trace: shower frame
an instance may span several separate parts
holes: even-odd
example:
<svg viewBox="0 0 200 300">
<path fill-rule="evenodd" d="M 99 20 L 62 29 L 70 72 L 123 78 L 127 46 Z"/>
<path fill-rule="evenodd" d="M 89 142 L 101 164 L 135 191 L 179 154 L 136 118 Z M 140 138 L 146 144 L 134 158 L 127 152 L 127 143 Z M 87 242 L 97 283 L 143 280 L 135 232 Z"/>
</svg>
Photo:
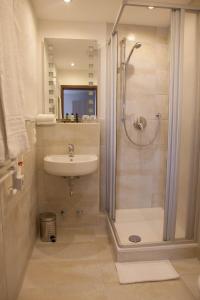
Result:
<svg viewBox="0 0 200 300">
<path fill-rule="evenodd" d="M 189 221 L 187 225 L 186 240 L 175 240 L 176 217 L 177 209 L 176 189 L 177 181 L 178 155 L 180 131 L 179 124 L 179 106 L 181 102 L 182 90 L 182 72 L 183 68 L 182 55 L 184 36 L 184 22 L 185 12 L 200 12 L 200 8 L 187 5 L 180 5 L 166 4 L 150 1 L 152 2 L 133 0 L 123 0 L 108 42 L 108 48 L 111 47 L 111 67 L 109 71 L 111 75 L 110 80 L 111 91 L 109 96 L 111 100 L 110 107 L 107 111 L 107 120 L 109 120 L 107 124 L 111 131 L 107 137 L 107 204 L 109 228 L 112 235 L 113 240 L 116 244 L 117 249 L 133 248 L 137 249 L 152 246 L 173 245 L 180 245 L 181 248 L 184 244 L 190 246 L 197 246 L 196 242 L 200 239 L 198 235 L 200 225 L 198 221 L 200 214 L 199 202 L 195 200 L 200 196 L 200 192 L 198 187 L 199 179 L 199 163 L 200 155 L 199 151 L 200 147 L 199 140 L 195 137 L 195 144 L 194 175 L 192 179 L 192 200 Z M 172 46 L 170 68 L 170 85 L 169 108 L 168 152 L 167 173 L 165 210 L 163 241 L 158 243 L 134 245 L 121 245 L 120 241 L 114 226 L 113 221 L 115 219 L 116 203 L 116 163 L 117 155 L 116 118 L 117 114 L 116 109 L 117 88 L 118 46 L 118 34 L 117 29 L 125 8 L 134 6 L 143 7 L 154 6 L 155 8 L 170 9 L 173 15 L 171 27 L 172 29 L 171 40 Z M 200 58 L 198 54 L 198 58 L 197 86 L 197 93 L 196 98 L 200 98 Z M 195 136 L 197 137 L 200 133 L 200 126 L 196 129 Z M 200 116 L 198 105 L 196 118 Z M 200 15 L 197 20 L 200 29 Z M 199 38 L 197 47 L 200 47 L 200 40 Z M 177 99 L 177 101 L 172 100 Z"/>
</svg>

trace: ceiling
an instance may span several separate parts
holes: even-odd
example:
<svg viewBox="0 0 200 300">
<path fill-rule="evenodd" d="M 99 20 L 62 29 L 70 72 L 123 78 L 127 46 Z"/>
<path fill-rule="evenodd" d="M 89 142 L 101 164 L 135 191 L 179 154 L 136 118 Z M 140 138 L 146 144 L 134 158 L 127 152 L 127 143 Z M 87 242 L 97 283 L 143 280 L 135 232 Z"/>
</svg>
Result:
<svg viewBox="0 0 200 300">
<path fill-rule="evenodd" d="M 70 39 L 51 38 L 47 38 L 46 37 L 45 42 L 48 50 L 48 46 L 50 46 L 48 52 L 49 54 L 53 56 L 53 61 L 55 64 L 58 70 L 71 70 L 69 71 L 78 70 L 88 70 L 88 68 L 89 62 L 94 64 L 94 69 L 98 68 L 97 67 L 97 63 L 98 55 L 97 51 L 92 51 L 93 55 L 93 58 L 89 59 L 89 46 L 91 46 L 95 49 L 97 49 L 97 45 L 96 41 L 86 40 Z M 72 61 L 75 65 L 72 67 L 71 65 Z"/>
<path fill-rule="evenodd" d="M 150 10 L 145 7 L 132 7 L 128 6 L 130 7 L 126 7 L 121 18 L 120 23 L 121 24 L 131 24 L 147 26 L 153 26 L 166 27 L 170 26 L 171 20 L 171 15 L 170 10 L 166 9 L 158 9 Z"/>
<path fill-rule="evenodd" d="M 32 0 L 33 5 L 35 9 L 36 14 L 39 19 L 51 20 L 70 21 L 98 22 L 102 23 L 103 22 L 113 22 L 121 4 L 121 0 L 74 0 L 69 4 L 65 4 L 63 0 Z"/>
<path fill-rule="evenodd" d="M 38 18 L 44 20 L 74 21 L 105 23 L 105 22 L 112 23 L 114 22 L 118 13 L 122 0 L 74 0 L 69 4 L 65 4 L 63 0 L 32 0 L 32 3 Z M 147 22 L 148 19 L 147 12 L 145 16 L 138 15 L 138 11 L 131 8 L 129 11 L 132 11 L 131 14 L 127 14 L 126 18 L 123 19 L 125 23 L 133 23 L 133 19 L 137 17 L 137 20 L 140 21 L 139 25 L 143 22 Z M 171 3 L 183 4 L 187 4 L 191 2 L 191 0 L 159 0 L 158 2 L 168 3 L 171 1 Z M 166 17 L 163 21 L 163 15 L 159 13 L 155 13 L 157 22 L 166 23 Z M 151 18 L 150 19 L 149 23 L 155 23 L 155 17 Z"/>
</svg>

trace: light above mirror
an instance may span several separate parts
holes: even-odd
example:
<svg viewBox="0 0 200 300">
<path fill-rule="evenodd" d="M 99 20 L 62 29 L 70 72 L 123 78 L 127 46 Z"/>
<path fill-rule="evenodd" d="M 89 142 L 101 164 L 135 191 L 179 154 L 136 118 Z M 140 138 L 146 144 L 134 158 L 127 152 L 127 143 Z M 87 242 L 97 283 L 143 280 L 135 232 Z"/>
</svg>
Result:
<svg viewBox="0 0 200 300">
<path fill-rule="evenodd" d="M 67 4 L 73 1 L 71 0 L 65 0 L 63 1 Z"/>
</svg>

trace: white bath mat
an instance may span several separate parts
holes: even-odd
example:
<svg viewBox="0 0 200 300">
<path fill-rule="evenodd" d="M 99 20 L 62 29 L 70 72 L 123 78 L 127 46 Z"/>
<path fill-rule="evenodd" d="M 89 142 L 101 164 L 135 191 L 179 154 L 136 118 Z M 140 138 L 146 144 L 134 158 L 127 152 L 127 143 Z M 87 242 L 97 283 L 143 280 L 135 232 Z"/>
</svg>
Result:
<svg viewBox="0 0 200 300">
<path fill-rule="evenodd" d="M 179 275 L 168 260 L 165 260 L 161 261 L 150 261 L 134 262 L 116 263 L 116 266 L 120 283 L 123 284 L 135 283 L 144 282 L 160 281 L 176 279 L 179 278 Z"/>
</svg>

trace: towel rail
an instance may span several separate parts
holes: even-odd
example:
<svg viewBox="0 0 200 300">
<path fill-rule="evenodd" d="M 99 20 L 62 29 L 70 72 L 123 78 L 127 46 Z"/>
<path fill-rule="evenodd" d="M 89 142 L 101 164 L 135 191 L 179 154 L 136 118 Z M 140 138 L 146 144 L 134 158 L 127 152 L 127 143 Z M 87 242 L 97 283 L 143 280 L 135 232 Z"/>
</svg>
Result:
<svg viewBox="0 0 200 300">
<path fill-rule="evenodd" d="M 8 170 L 7 174 L 3 175 L 5 176 L 0 177 L 0 185 L 9 177 L 13 175 L 16 171 L 14 170 Z"/>
<path fill-rule="evenodd" d="M 9 160 L 3 161 L 5 162 L 0 163 L 0 170 L 5 167 L 9 165 L 11 162 L 10 158 Z"/>
<path fill-rule="evenodd" d="M 16 159 L 9 159 L 1 163 L 0 164 L 0 171 L 5 168 L 8 168 L 13 165 L 16 161 Z"/>
<path fill-rule="evenodd" d="M 0 165 L 0 180 L 5 176 L 6 176 L 8 172 L 12 170 L 12 167 L 13 169 L 16 165 L 16 160 L 8 160 L 3 163 L 5 164 Z"/>
</svg>

